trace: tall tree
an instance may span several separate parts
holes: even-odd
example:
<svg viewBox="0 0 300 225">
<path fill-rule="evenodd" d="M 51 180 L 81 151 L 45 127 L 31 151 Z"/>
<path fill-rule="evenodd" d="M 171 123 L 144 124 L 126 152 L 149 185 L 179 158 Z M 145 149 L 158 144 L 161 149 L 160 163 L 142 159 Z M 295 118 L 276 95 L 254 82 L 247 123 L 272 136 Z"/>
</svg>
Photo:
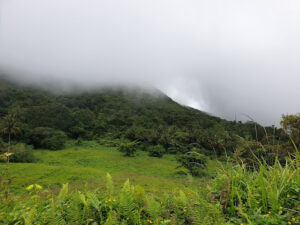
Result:
<svg viewBox="0 0 300 225">
<path fill-rule="evenodd" d="M 9 164 L 10 149 L 11 147 L 11 136 L 17 134 L 20 130 L 20 128 L 18 126 L 18 113 L 16 109 L 12 110 L 2 119 L 1 124 L 1 129 L 3 133 L 8 135 L 8 145 L 7 160 Z"/>
</svg>

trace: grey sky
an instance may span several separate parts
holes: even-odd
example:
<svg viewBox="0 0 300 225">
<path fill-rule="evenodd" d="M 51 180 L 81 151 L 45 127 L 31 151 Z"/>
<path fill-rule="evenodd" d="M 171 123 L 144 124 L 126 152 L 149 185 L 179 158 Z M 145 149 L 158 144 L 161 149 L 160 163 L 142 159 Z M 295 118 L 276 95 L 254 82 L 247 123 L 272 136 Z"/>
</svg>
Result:
<svg viewBox="0 0 300 225">
<path fill-rule="evenodd" d="M 268 125 L 279 122 L 282 113 L 298 113 L 300 109 L 300 0 L 294 0 L 134 0 L 0 0 L 0 70 L 18 75 L 19 79 L 44 81 L 50 78 L 66 82 L 75 81 L 85 85 L 92 85 L 104 83 L 130 83 L 154 85 L 179 102 L 233 120 L 236 112 L 238 120 L 245 120 L 243 113 L 249 114 L 259 122 Z"/>
</svg>

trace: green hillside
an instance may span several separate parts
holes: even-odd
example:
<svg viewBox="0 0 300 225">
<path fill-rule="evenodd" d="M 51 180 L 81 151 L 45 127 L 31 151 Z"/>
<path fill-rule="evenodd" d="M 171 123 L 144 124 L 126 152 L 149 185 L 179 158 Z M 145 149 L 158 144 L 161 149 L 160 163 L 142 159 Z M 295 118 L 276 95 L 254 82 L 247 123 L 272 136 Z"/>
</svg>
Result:
<svg viewBox="0 0 300 225">
<path fill-rule="evenodd" d="M 151 224 L 190 225 L 266 225 L 300 224 L 300 155 L 298 150 L 300 146 L 300 115 L 285 115 L 282 119 L 282 128 L 264 127 L 252 121 L 246 122 L 228 121 L 188 107 L 178 104 L 158 90 L 135 87 L 104 87 L 92 90 L 80 90 L 64 92 L 55 87 L 51 92 L 51 85 L 46 88 L 22 86 L 6 79 L 0 79 L 0 224 L 42 225 L 72 224 L 81 225 L 146 225 Z"/>
<path fill-rule="evenodd" d="M 18 113 L 20 131 L 12 139 L 33 145 L 37 148 L 48 148 L 53 149 L 62 148 L 61 144 L 52 142 L 49 137 L 56 134 L 63 139 L 64 134 L 73 139 L 88 140 L 101 139 L 103 143 L 107 141 L 113 145 L 113 140 L 125 139 L 140 142 L 140 148 L 145 149 L 149 146 L 162 145 L 166 153 L 188 152 L 194 146 L 206 153 L 211 154 L 223 155 L 226 148 L 228 152 L 233 152 L 238 142 L 237 136 L 264 141 L 265 133 L 262 127 L 257 124 L 257 135 L 254 128 L 254 123 L 229 122 L 200 111 L 178 104 L 162 93 L 157 90 L 145 91 L 138 88 L 103 88 L 98 90 L 64 93 L 52 93 L 36 88 L 23 87 L 2 79 L 0 83 L 0 117 L 4 117 L 10 110 L 14 110 Z M 282 134 L 281 129 L 265 128 L 277 138 Z M 42 143 L 45 138 L 50 139 L 46 142 Z"/>
</svg>

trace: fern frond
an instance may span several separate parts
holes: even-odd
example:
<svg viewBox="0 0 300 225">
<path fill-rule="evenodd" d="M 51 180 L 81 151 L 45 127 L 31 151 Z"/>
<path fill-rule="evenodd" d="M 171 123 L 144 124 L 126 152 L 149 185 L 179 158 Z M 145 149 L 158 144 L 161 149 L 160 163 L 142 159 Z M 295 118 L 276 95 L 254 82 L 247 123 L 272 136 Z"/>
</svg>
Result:
<svg viewBox="0 0 300 225">
<path fill-rule="evenodd" d="M 66 197 L 68 193 L 69 186 L 68 183 L 67 184 L 63 184 L 63 186 L 59 194 L 57 199 L 60 201 L 63 201 Z"/>
<path fill-rule="evenodd" d="M 119 206 L 121 210 L 121 214 L 125 217 L 130 217 L 130 216 L 134 210 L 136 206 L 134 198 L 134 193 L 130 185 L 130 184 L 129 180 L 127 180 L 124 185 L 121 193 L 120 202 Z"/>
<path fill-rule="evenodd" d="M 118 224 L 118 220 L 117 213 L 114 211 L 110 211 L 110 212 L 106 221 L 104 225 L 114 225 Z"/>
<path fill-rule="evenodd" d="M 152 198 L 147 198 L 146 208 L 145 209 L 148 214 L 149 214 L 152 219 L 157 218 L 160 216 L 160 212 L 162 211 L 160 203 L 159 203 Z"/>
<path fill-rule="evenodd" d="M 114 189 L 113 185 L 113 181 L 111 175 L 108 173 L 107 172 L 106 179 L 106 188 L 109 196 L 111 197 L 113 194 Z"/>
</svg>

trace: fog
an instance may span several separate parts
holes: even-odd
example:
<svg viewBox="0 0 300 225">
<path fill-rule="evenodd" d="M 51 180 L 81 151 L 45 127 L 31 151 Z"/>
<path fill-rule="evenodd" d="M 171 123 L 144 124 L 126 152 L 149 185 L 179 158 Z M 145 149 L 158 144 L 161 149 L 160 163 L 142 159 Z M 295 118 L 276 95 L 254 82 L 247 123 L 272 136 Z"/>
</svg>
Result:
<svg viewBox="0 0 300 225">
<path fill-rule="evenodd" d="M 155 0 L 108 0 L 0 0 L 0 71 L 23 82 L 44 84 L 50 82 L 65 87 L 74 82 L 85 87 L 94 87 L 98 85 L 131 84 L 156 87 L 180 103 L 232 120 L 247 120 L 245 113 L 264 125 L 278 124 L 282 114 L 300 112 L 300 12 L 300 2 L 296 0 Z"/>
</svg>

